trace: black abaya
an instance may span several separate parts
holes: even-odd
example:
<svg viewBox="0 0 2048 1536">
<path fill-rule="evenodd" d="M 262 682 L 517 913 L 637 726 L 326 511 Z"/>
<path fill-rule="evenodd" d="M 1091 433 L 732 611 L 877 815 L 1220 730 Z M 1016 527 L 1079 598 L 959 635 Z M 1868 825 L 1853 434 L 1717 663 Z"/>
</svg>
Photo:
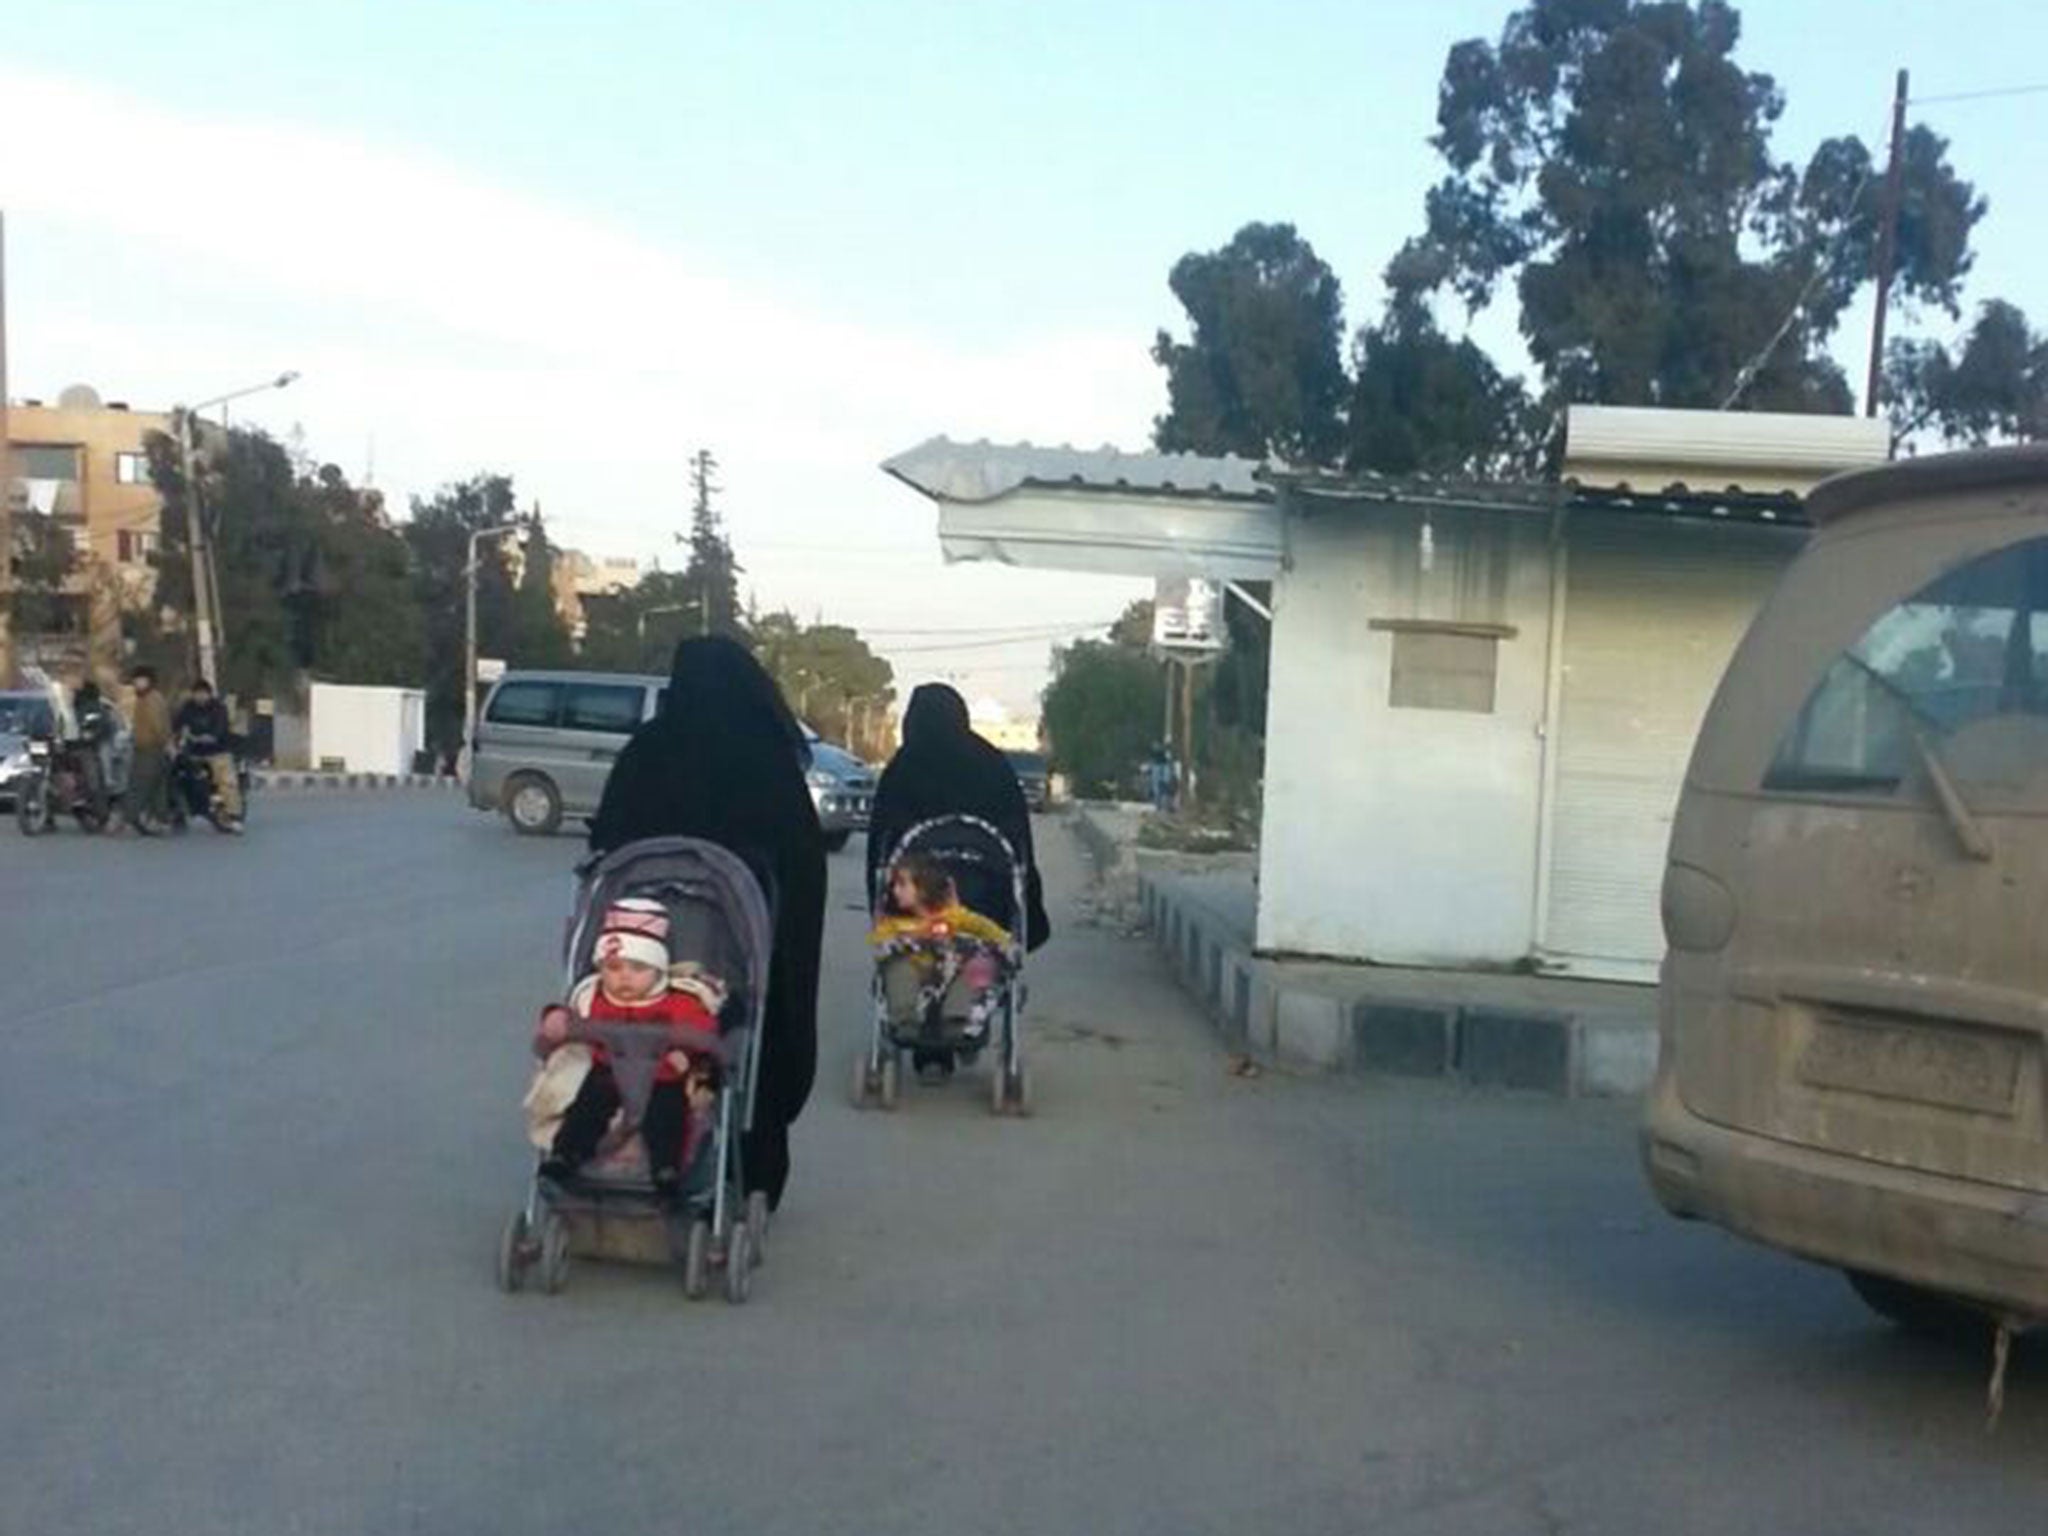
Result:
<svg viewBox="0 0 2048 1536">
<path fill-rule="evenodd" d="M 1030 813 L 1015 772 L 1002 752 L 972 731 L 967 706 L 957 691 L 944 684 L 925 684 L 913 691 L 903 722 L 903 745 L 884 771 L 877 787 L 867 840 L 868 891 L 873 892 L 877 872 L 899 839 L 916 824 L 938 815 L 963 814 L 979 817 L 997 828 L 1025 863 L 1027 912 L 1025 934 L 1028 948 L 1036 950 L 1051 936 L 1033 844 Z"/>
<path fill-rule="evenodd" d="M 695 638 L 680 643 L 661 715 L 636 732 L 613 767 L 590 831 L 591 849 L 604 853 L 641 838 L 669 835 L 696 836 L 721 844 L 771 873 L 775 884 L 775 925 L 752 1129 L 742 1149 L 747 1182 L 778 1204 L 789 1172 L 788 1129 L 806 1102 L 815 1075 L 817 997 L 827 876 L 824 843 L 804 776 L 807 753 L 800 730 L 769 676 L 742 647 L 723 638 Z"/>
</svg>

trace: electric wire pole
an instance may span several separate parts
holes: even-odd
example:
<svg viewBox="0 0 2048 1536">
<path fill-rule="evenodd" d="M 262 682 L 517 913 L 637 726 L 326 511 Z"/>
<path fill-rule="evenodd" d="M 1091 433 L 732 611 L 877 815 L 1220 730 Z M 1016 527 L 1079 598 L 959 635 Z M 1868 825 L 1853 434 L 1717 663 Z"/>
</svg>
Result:
<svg viewBox="0 0 2048 1536">
<path fill-rule="evenodd" d="M 13 580 L 14 541 L 13 484 L 9 435 L 6 305 L 6 262 L 4 213 L 0 213 L 0 685 L 11 681 L 14 667 Z"/>
<path fill-rule="evenodd" d="M 1887 311 L 1894 274 L 1897 229 L 1902 192 L 1905 117 L 1908 100 L 1908 70 L 1901 68 L 1896 75 L 1888 166 L 1881 205 L 1875 299 L 1865 401 L 1865 417 L 1876 416 L 1881 396 Z"/>
</svg>

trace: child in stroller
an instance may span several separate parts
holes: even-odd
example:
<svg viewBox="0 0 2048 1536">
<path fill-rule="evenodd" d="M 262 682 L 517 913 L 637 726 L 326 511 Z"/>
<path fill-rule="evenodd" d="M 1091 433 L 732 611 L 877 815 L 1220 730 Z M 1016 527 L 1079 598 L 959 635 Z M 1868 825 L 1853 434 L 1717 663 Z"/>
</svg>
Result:
<svg viewBox="0 0 2048 1536">
<path fill-rule="evenodd" d="M 604 1046 L 567 1044 L 573 1019 L 626 1022 L 669 1029 L 673 1046 L 659 1061 L 639 1127 L 652 1183 L 664 1203 L 675 1204 L 700 1157 L 719 1083 L 718 1019 L 726 1000 L 725 984 L 703 967 L 687 961 L 672 968 L 668 951 L 669 915 L 659 901 L 626 897 L 608 908 L 593 954 L 596 969 L 572 990 L 567 1007 L 556 1003 L 543 1010 L 535 1045 L 543 1063 L 528 1101 L 539 1128 L 553 1118 L 543 1112 L 560 1102 L 571 1076 L 581 1079 L 560 1114 L 539 1174 L 564 1185 L 596 1154 L 623 1104 Z"/>
<path fill-rule="evenodd" d="M 934 1008 L 942 1031 L 974 1040 L 982 1036 L 1012 937 L 1001 925 L 963 905 L 953 877 L 935 857 L 912 851 L 896 859 L 889 870 L 885 911 L 871 931 L 889 1023 L 899 1032 L 915 1033 Z M 922 1074 L 941 1078 L 951 1072 L 951 1056 L 933 1051 L 919 1065 Z"/>
<path fill-rule="evenodd" d="M 767 1226 L 767 1194 L 747 1187 L 741 1144 L 751 1121 L 773 929 L 773 885 L 740 854 L 700 839 L 665 836 L 629 843 L 582 867 L 565 949 L 567 1002 L 545 1009 L 534 1045 L 542 1063 L 525 1100 L 528 1136 L 540 1157 L 529 1165 L 526 1199 L 508 1220 L 498 1250 L 498 1280 L 507 1292 L 524 1289 L 531 1274 L 550 1295 L 564 1285 L 571 1253 L 643 1263 L 680 1262 L 686 1295 L 701 1298 L 721 1270 L 728 1301 L 746 1301 Z"/>
<path fill-rule="evenodd" d="M 1022 1063 L 1020 1020 L 1023 947 L 1005 923 L 1025 912 L 1021 868 L 1012 847 L 992 825 L 973 816 L 949 815 L 922 822 L 906 833 L 876 875 L 876 920 L 869 939 L 876 958 L 875 988 L 876 1022 L 873 1043 L 856 1064 L 854 1102 L 894 1108 L 902 1055 L 907 1052 L 926 1081 L 943 1081 L 992 1046 L 991 1105 L 995 1113 L 1028 1113 L 1029 1082 Z"/>
</svg>

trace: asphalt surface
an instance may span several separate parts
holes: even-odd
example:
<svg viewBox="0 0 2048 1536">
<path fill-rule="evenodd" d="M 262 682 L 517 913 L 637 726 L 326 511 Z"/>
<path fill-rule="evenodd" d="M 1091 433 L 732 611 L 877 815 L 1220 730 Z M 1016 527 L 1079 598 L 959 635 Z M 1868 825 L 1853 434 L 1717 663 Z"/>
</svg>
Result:
<svg viewBox="0 0 2048 1536">
<path fill-rule="evenodd" d="M 1637 1179 L 1630 1108 L 1386 1085 L 1236 1078 L 1144 945 L 1071 922 L 1084 871 L 1064 830 L 1042 832 L 1058 937 L 1032 970 L 1039 1116 L 992 1121 L 977 1079 L 921 1090 L 893 1117 L 849 1109 L 844 1084 L 866 1021 L 856 847 L 835 858 L 819 1090 L 797 1130 L 795 1177 L 751 1304 L 687 1303 L 669 1272 L 581 1265 L 559 1298 L 497 1294 L 490 1254 L 527 1166 L 518 1110 L 534 1007 L 551 992 L 576 843 L 521 841 L 441 795 L 263 797 L 247 840 L 0 839 L 0 1299 L 0 1530 L 53 1536 L 574 1531 L 1073 1533 L 2038 1532 L 2048 1487 L 2048 1350 L 2021 1350 L 2002 1429 L 1984 1432 L 1985 1361 L 1904 1339 L 1870 1319 L 1837 1278 L 1660 1215 Z"/>
</svg>

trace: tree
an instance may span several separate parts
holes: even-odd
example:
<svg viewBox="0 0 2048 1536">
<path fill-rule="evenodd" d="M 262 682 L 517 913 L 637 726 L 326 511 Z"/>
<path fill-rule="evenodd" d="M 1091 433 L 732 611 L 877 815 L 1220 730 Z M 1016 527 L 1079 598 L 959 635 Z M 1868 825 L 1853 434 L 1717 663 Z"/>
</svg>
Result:
<svg viewBox="0 0 2048 1536">
<path fill-rule="evenodd" d="M 1341 354 L 1342 290 L 1330 268 L 1290 224 L 1247 224 L 1218 252 L 1186 254 L 1174 266 L 1168 283 L 1190 319 L 1190 340 L 1179 343 L 1163 330 L 1156 336 L 1152 357 L 1167 373 L 1170 409 L 1155 421 L 1154 439 L 1160 450 L 1239 455 L 1313 465 L 1335 464 L 1341 454 L 1346 379 Z"/>
<path fill-rule="evenodd" d="M 262 432 L 201 427 L 203 439 L 194 458 L 198 493 L 185 483 L 183 457 L 171 438 L 158 433 L 147 442 L 151 475 L 163 503 L 153 612 L 124 616 L 124 630 L 141 652 L 160 657 L 170 636 L 162 618 L 189 637 L 193 619 L 188 515 L 195 505 L 205 519 L 221 598 L 222 689 L 241 696 L 294 695 L 306 674 L 341 682 L 416 685 L 422 669 L 419 610 L 413 602 L 407 547 L 383 514 L 381 500 L 350 485 L 338 468 L 297 458 Z"/>
<path fill-rule="evenodd" d="M 415 599 L 423 616 L 428 746 L 438 753 L 459 746 L 464 709 L 466 570 L 471 534 L 516 520 L 512 480 L 501 474 L 484 474 L 444 487 L 431 498 L 413 500 L 410 519 L 402 532 L 411 554 Z M 513 585 L 502 539 L 484 540 L 478 551 L 477 590 L 479 656 L 506 659 L 513 632 L 512 609 Z"/>
<path fill-rule="evenodd" d="M 2040 439 L 2048 436 L 2048 338 L 2033 332 L 2023 312 L 2009 303 L 1994 300 L 1982 306 L 1972 327 L 1953 348 L 1930 340 L 1898 340 L 1888 349 L 1886 394 L 1897 448 L 1929 434 L 1950 446 L 1979 447 L 2004 439 Z"/>
<path fill-rule="evenodd" d="M 1157 740 L 1163 693 L 1162 668 L 1142 651 L 1116 641 L 1082 640 L 1054 650 L 1053 676 L 1042 696 L 1042 717 L 1054 768 L 1067 776 L 1077 793 L 1087 796 L 1126 794 L 1132 791 L 1138 768 Z"/>
<path fill-rule="evenodd" d="M 658 570 L 647 571 L 633 588 L 583 598 L 586 627 L 579 655 L 583 664 L 594 668 L 632 672 L 664 673 L 669 671 L 675 644 L 684 637 L 702 632 L 703 603 L 695 585 L 684 573 Z"/>
<path fill-rule="evenodd" d="M 692 460 L 693 507 L 691 528 L 687 543 L 691 554 L 683 576 L 698 600 L 706 606 L 700 624 L 702 631 L 744 639 L 737 580 L 739 569 L 713 498 L 722 489 L 711 481 L 718 464 L 709 449 L 700 449 Z"/>
<path fill-rule="evenodd" d="M 1395 303 L 1379 325 L 1360 330 L 1354 350 L 1355 377 L 1348 416 L 1349 438 L 1345 465 L 1354 471 L 1481 478 L 1533 469 L 1538 438 L 1534 410 L 1519 380 L 1503 375 L 1486 353 L 1468 338 L 1451 341 L 1422 306 Z"/>
<path fill-rule="evenodd" d="M 293 619 L 295 653 L 306 672 L 328 682 L 377 686 L 419 686 L 425 674 L 425 624 L 415 597 L 411 559 L 405 542 L 386 517 L 378 494 L 353 487 L 334 464 L 321 464 L 301 471 L 296 490 L 309 519 L 307 549 L 289 571 L 285 594 Z"/>
<path fill-rule="evenodd" d="M 802 625 L 786 611 L 760 616 L 752 625 L 755 653 L 801 718 L 826 739 L 844 743 L 858 756 L 885 756 L 891 708 L 895 695 L 893 667 L 873 652 L 855 630 L 845 626 L 825 624 Z"/>
<path fill-rule="evenodd" d="M 1741 388 L 1741 403 L 1755 408 L 1846 410 L 1849 387 L 1825 349 L 1853 295 L 1874 275 L 1879 187 L 1868 148 L 1852 137 L 1825 142 L 1802 173 L 1773 159 L 1770 139 L 1784 102 L 1774 80 L 1735 63 L 1740 17 L 1721 0 L 1533 0 L 1510 16 L 1497 43 L 1469 39 L 1452 47 L 1440 85 L 1436 145 L 1452 170 L 1426 197 L 1424 233 L 1404 247 L 1388 272 L 1397 302 L 1417 302 L 1447 286 L 1475 310 L 1512 280 L 1520 303 L 1521 331 L 1554 400 L 1714 408 Z M 1955 310 L 1972 228 L 1986 205 L 1949 167 L 1941 137 L 1918 127 L 1907 141 L 1895 293 L 1900 301 Z"/>
<path fill-rule="evenodd" d="M 538 506 L 525 518 L 525 533 L 521 539 L 517 581 L 510 606 L 503 654 L 508 663 L 530 668 L 553 668 L 567 666 L 574 657 L 574 645 L 557 603 L 554 584 L 554 548 L 549 542 Z"/>
<path fill-rule="evenodd" d="M 17 644 L 25 647 L 28 664 L 42 666 L 47 641 L 61 638 L 81 643 L 86 638 L 87 604 L 69 588 L 82 563 L 72 531 L 50 513 L 24 509 L 14 514 L 12 529 L 14 547 L 10 553 L 12 579 L 8 595 L 9 621 Z"/>
</svg>

